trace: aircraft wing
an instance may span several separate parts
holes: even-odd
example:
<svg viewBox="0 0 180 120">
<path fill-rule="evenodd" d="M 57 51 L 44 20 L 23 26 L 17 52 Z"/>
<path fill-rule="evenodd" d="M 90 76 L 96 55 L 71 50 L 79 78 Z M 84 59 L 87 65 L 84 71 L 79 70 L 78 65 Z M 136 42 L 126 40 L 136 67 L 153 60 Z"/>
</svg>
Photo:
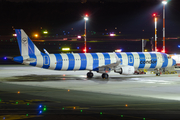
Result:
<svg viewBox="0 0 180 120">
<path fill-rule="evenodd" d="M 22 61 L 26 62 L 35 62 L 37 60 L 34 58 L 27 58 Z M 6 57 L 5 58 L 13 60 L 13 57 L 8 56 Z"/>
<path fill-rule="evenodd" d="M 98 68 L 110 68 L 110 69 L 117 66 L 122 62 L 120 61 L 118 61 L 115 63 L 110 64 L 97 67 Z"/>
<path fill-rule="evenodd" d="M 99 71 L 103 71 L 110 72 L 111 69 L 115 69 L 116 67 L 120 65 L 121 62 L 117 55 L 114 53 L 116 60 L 116 61 L 117 62 L 113 63 L 110 64 L 97 67 L 98 69 L 99 67 Z"/>
</svg>

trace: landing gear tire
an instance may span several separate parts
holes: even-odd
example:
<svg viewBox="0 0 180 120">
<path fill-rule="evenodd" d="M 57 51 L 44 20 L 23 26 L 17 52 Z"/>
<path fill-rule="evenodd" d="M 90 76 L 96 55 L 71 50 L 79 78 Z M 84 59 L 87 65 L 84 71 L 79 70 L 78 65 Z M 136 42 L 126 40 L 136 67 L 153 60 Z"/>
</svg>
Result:
<svg viewBox="0 0 180 120">
<path fill-rule="evenodd" d="M 156 73 L 156 76 L 160 76 L 160 73 Z"/>
<path fill-rule="evenodd" d="M 103 79 L 108 79 L 109 75 L 107 73 L 103 73 L 102 76 Z"/>
<path fill-rule="evenodd" d="M 156 75 L 156 76 L 160 76 L 160 69 L 158 68 L 154 70 L 157 70 L 155 71 Z"/>
<path fill-rule="evenodd" d="M 93 77 L 93 73 L 92 72 L 88 72 L 87 74 L 87 78 L 92 78 Z"/>
</svg>

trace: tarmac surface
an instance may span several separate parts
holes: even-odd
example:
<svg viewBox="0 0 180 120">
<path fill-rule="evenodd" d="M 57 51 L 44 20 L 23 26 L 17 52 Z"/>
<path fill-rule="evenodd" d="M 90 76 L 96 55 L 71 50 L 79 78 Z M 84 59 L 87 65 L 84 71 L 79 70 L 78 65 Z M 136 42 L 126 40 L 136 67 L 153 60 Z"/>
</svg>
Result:
<svg viewBox="0 0 180 120">
<path fill-rule="evenodd" d="M 31 120 L 47 120 L 51 119 L 55 120 L 64 119 L 68 120 L 77 119 L 81 120 L 82 119 L 105 119 L 138 120 L 180 120 L 180 73 L 179 69 L 177 74 L 172 74 L 157 76 L 153 74 L 139 75 L 131 75 L 127 76 L 118 74 L 113 72 L 109 73 L 109 79 L 106 80 L 101 78 L 101 74 L 93 72 L 95 76 L 91 79 L 87 79 L 86 74 L 89 71 L 57 71 L 49 70 L 23 65 L 0 65 L 0 120 L 8 119 L 9 120 L 22 119 Z"/>
</svg>

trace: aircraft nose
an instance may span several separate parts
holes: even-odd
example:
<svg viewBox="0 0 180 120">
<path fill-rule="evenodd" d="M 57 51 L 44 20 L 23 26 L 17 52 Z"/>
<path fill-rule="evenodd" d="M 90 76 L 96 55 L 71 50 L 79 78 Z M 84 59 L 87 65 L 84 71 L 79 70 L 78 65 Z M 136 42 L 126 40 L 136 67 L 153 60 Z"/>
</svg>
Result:
<svg viewBox="0 0 180 120">
<path fill-rule="evenodd" d="M 172 58 L 173 62 L 172 66 L 174 66 L 176 63 L 177 62 L 173 59 Z"/>
</svg>

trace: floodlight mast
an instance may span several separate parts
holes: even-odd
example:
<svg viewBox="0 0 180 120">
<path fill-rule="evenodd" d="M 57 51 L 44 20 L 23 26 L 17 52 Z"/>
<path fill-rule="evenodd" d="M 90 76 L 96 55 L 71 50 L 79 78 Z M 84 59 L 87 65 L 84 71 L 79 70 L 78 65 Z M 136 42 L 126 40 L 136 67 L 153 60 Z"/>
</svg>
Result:
<svg viewBox="0 0 180 120">
<path fill-rule="evenodd" d="M 88 19 L 88 15 L 86 14 L 84 18 L 85 22 L 85 26 L 84 31 L 85 32 L 84 36 L 85 44 L 84 42 L 85 46 L 84 50 L 85 54 L 87 50 L 86 47 L 86 22 Z"/>
<path fill-rule="evenodd" d="M 155 52 L 157 52 L 157 15 L 155 13 L 153 14 L 155 25 Z"/>
<path fill-rule="evenodd" d="M 165 0 L 162 1 L 163 5 L 163 51 L 165 54 L 165 6 L 167 3 L 167 1 Z"/>
</svg>

